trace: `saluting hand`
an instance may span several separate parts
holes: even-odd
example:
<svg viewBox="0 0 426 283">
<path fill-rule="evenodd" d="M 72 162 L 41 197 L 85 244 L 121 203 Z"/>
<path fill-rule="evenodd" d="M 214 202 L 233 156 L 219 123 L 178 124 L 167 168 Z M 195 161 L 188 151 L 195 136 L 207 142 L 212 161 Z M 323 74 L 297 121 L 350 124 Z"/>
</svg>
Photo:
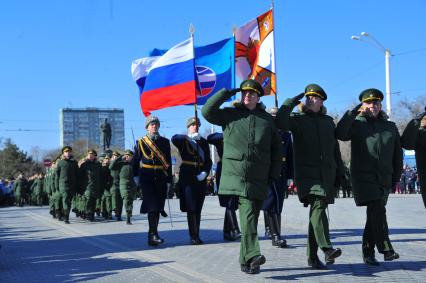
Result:
<svg viewBox="0 0 426 283">
<path fill-rule="evenodd" d="M 305 93 L 303 92 L 292 98 L 293 101 L 298 101 L 299 104 L 300 102 L 300 100 L 304 97 Z"/>
<path fill-rule="evenodd" d="M 425 108 L 425 112 L 418 114 L 415 119 L 419 121 L 423 119 L 424 116 L 426 116 L 426 106 Z"/>
<path fill-rule="evenodd" d="M 229 92 L 233 95 L 232 96 L 236 95 L 236 93 L 241 91 L 241 89 L 239 88 L 233 88 L 235 89 L 231 89 Z"/>
<path fill-rule="evenodd" d="M 356 114 L 357 113 L 361 112 L 363 111 L 359 109 L 362 107 L 363 103 L 359 103 L 358 105 L 354 107 L 351 111 Z"/>
</svg>

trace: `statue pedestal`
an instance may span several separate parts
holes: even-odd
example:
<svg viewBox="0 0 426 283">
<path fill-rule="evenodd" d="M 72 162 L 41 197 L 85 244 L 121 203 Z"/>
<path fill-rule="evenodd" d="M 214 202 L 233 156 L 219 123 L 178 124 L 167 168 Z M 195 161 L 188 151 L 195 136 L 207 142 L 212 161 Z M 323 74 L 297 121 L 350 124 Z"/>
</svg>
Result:
<svg viewBox="0 0 426 283">
<path fill-rule="evenodd" d="M 104 158 L 107 156 L 112 156 L 113 151 L 109 149 L 105 149 L 107 150 L 102 151 L 99 156 L 99 157 Z"/>
</svg>

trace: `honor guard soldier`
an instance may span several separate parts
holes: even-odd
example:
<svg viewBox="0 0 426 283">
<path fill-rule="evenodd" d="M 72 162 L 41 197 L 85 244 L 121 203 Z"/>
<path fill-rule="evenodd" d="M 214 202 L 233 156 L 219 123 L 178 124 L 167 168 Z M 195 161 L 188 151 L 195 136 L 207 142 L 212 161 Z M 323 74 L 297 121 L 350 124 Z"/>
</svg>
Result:
<svg viewBox="0 0 426 283">
<path fill-rule="evenodd" d="M 388 117 L 382 110 L 383 93 L 379 90 L 373 88 L 362 91 L 358 98 L 362 102 L 352 110 L 346 112 L 339 122 L 336 129 L 337 137 L 343 141 L 351 141 L 351 161 L 350 168 L 354 199 L 357 206 L 367 206 L 367 217 L 363 235 L 362 248 L 364 262 L 370 265 L 380 265 L 375 257 L 375 246 L 384 256 L 384 260 L 389 261 L 399 258 L 399 254 L 394 251 L 390 241 L 385 207 L 390 190 L 399 181 L 402 171 L 402 152 L 399 133 L 395 123 L 388 121 Z"/>
<path fill-rule="evenodd" d="M 182 212 L 187 212 L 187 218 L 191 244 L 196 245 L 204 244 L 199 237 L 201 214 L 206 192 L 206 179 L 211 169 L 212 163 L 210 157 L 210 152 L 208 143 L 198 132 L 200 122 L 198 118 L 193 117 L 188 119 L 186 124 L 188 132 L 188 135 L 174 135 L 171 142 L 176 146 L 179 151 L 182 161 L 179 172 L 180 208 Z"/>
<path fill-rule="evenodd" d="M 93 149 L 88 149 L 86 159 L 81 163 L 79 171 L 81 185 L 84 191 L 83 198 L 83 205 L 85 213 L 87 219 L 92 222 L 95 220 L 94 216 L 96 204 L 96 200 L 99 194 L 101 184 L 102 172 L 101 163 L 97 159 L 97 152 Z"/>
<path fill-rule="evenodd" d="M 278 129 L 278 132 L 281 138 L 282 158 L 282 166 L 279 178 L 269 186 L 268 198 L 264 201 L 262 209 L 264 211 L 265 231 L 265 235 L 272 239 L 272 245 L 277 247 L 284 248 L 288 247 L 286 240 L 281 238 L 281 217 L 284 199 L 287 193 L 289 179 L 293 179 L 293 154 L 291 134 Z M 279 108 L 274 107 L 269 110 L 270 115 L 275 119 Z"/>
<path fill-rule="evenodd" d="M 416 118 L 410 121 L 404 131 L 401 138 L 402 147 L 408 150 L 415 150 L 415 154 L 417 169 L 421 192 L 424 204 L 426 209 L 426 107 L 424 112 L 416 116 Z"/>
<path fill-rule="evenodd" d="M 241 233 L 239 228 L 236 213 L 237 208 L 238 210 L 238 196 L 234 195 L 226 195 L 218 194 L 219 202 L 221 207 L 225 207 L 225 214 L 224 219 L 223 234 L 224 240 L 233 241 L 237 240 L 241 238 Z M 216 171 L 216 177 L 215 175 L 217 189 L 220 187 L 220 181 L 222 168 L 223 146 L 223 133 L 211 133 L 207 138 L 208 143 L 215 146 L 220 159 L 217 164 Z"/>
<path fill-rule="evenodd" d="M 239 89 L 226 90 L 222 89 L 209 99 L 202 109 L 202 113 L 206 120 L 213 124 L 221 126 L 223 130 L 224 140 L 224 149 L 222 161 L 222 172 L 219 190 L 219 194 L 228 195 L 235 195 L 239 197 L 239 208 L 241 231 L 240 257 L 241 271 L 250 274 L 260 273 L 260 265 L 264 264 L 266 260 L 260 253 L 257 231 L 258 219 L 262 205 L 268 194 L 268 185 L 278 179 L 281 168 L 282 156 L 280 147 L 281 145 L 279 136 L 272 117 L 266 112 L 263 104 L 259 103 L 260 97 L 264 95 L 264 91 L 262 87 L 257 81 L 249 79 L 242 82 Z M 234 107 L 220 108 L 223 103 L 240 91 L 241 91 L 241 103 L 236 103 Z"/>
<path fill-rule="evenodd" d="M 154 116 L 148 116 L 145 121 L 145 126 L 147 133 L 145 136 L 137 140 L 135 147 L 135 156 L 133 160 L 134 168 L 134 174 L 142 189 L 143 198 L 140 210 L 142 214 L 148 214 L 149 231 L 148 232 L 148 245 L 153 246 L 157 246 L 165 241 L 159 237 L 158 230 L 158 225 L 161 211 L 163 212 L 168 189 L 171 185 L 172 181 L 171 152 L 170 145 L 170 140 L 159 135 L 160 122 L 158 118 Z"/>
<path fill-rule="evenodd" d="M 21 207 L 24 206 L 25 200 L 27 193 L 27 181 L 24 177 L 24 176 L 23 172 L 19 172 L 17 178 L 14 183 L 13 186 L 13 190 L 15 195 L 16 205 L 17 206 Z"/>
<path fill-rule="evenodd" d="M 126 212 L 127 219 L 126 224 L 132 225 L 131 220 L 133 208 L 133 203 L 136 193 L 136 185 L 134 181 L 133 169 L 133 165 L 132 161 L 134 153 L 130 150 L 125 150 L 124 154 L 114 159 L 111 163 L 109 168 L 112 171 L 116 170 L 118 172 L 120 193 L 121 197 L 123 201 Z"/>
<path fill-rule="evenodd" d="M 328 205 L 334 203 L 336 179 L 345 176 L 338 143 L 335 134 L 335 125 L 333 119 L 326 115 L 326 109 L 323 104 L 327 97 L 325 92 L 318 84 L 310 84 L 305 88 L 305 92 L 300 94 L 293 98 L 285 100 L 278 112 L 276 120 L 278 127 L 285 131 L 292 131 L 294 155 L 295 162 L 294 175 L 299 200 L 306 206 L 310 206 L 307 251 L 308 265 L 315 269 L 322 269 L 326 266 L 321 262 L 317 254 L 318 247 L 324 252 L 326 264 L 334 264 L 334 259 L 340 256 L 342 252 L 339 248 L 333 248 L 330 240 L 329 229 L 329 224 L 326 212 Z M 295 106 L 300 104 L 301 111 L 297 113 L 292 111 Z M 299 100 L 306 96 L 305 104 L 301 104 Z"/>
</svg>

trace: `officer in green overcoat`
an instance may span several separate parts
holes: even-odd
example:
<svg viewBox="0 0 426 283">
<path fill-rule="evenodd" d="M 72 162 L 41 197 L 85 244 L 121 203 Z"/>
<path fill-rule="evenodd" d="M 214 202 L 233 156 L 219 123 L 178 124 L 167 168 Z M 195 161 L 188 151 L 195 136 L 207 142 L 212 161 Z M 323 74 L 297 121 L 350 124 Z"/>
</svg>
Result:
<svg viewBox="0 0 426 283">
<path fill-rule="evenodd" d="M 260 272 L 260 265 L 264 264 L 266 260 L 264 256 L 260 254 L 257 231 L 258 218 L 263 202 L 268 197 L 268 185 L 279 178 L 281 167 L 282 158 L 281 141 L 271 115 L 266 112 L 263 104 L 259 103 L 260 97 L 264 95 L 264 91 L 261 85 L 255 80 L 249 79 L 241 83 L 240 88 L 230 90 L 222 89 L 212 96 L 202 108 L 202 113 L 205 119 L 211 123 L 222 127 L 224 138 L 224 146 L 222 160 L 222 172 L 220 181 L 219 194 L 239 196 L 239 206 L 241 230 L 240 261 L 242 271 L 249 274 L 254 274 Z M 241 91 L 241 101 L 232 107 L 220 108 L 223 103 Z"/>
<path fill-rule="evenodd" d="M 345 141 L 351 141 L 351 163 L 350 167 L 354 198 L 356 206 L 367 206 L 367 215 L 362 244 L 363 258 L 364 262 L 370 265 L 380 265 L 376 259 L 374 249 L 376 245 L 379 252 L 384 254 L 384 260 L 389 261 L 399 258 L 399 254 L 394 251 L 390 241 L 385 207 L 390 190 L 399 181 L 402 170 L 402 152 L 399 133 L 394 122 L 388 121 L 388 117 L 382 110 L 383 93 L 377 89 L 371 88 L 363 91 L 359 96 L 361 103 L 352 110 L 346 112 L 338 123 L 336 130 L 338 139 Z"/>
<path fill-rule="evenodd" d="M 131 221 L 133 206 L 133 202 L 136 195 L 136 185 L 133 178 L 133 166 L 132 162 L 133 156 L 133 152 L 130 150 L 125 150 L 124 154 L 114 159 L 111 163 L 109 167 L 111 171 L 115 170 L 118 172 L 120 193 L 126 212 L 127 219 L 126 224 L 132 224 Z"/>
<path fill-rule="evenodd" d="M 324 101 L 328 98 L 326 93 L 318 84 L 309 84 L 304 92 L 293 98 L 285 100 L 278 112 L 276 121 L 278 127 L 285 131 L 291 131 L 293 138 L 294 160 L 295 160 L 294 175 L 299 200 L 306 206 L 310 206 L 307 251 L 308 265 L 315 269 L 326 268 L 317 255 L 318 247 L 324 252 L 326 264 L 333 264 L 335 259 L 341 255 L 341 249 L 332 247 L 329 234 L 329 224 L 326 212 L 328 205 L 334 203 L 336 180 L 344 176 L 343 165 L 340 154 L 338 142 L 335 136 L 335 125 L 333 119 L 327 115 Z M 300 111 L 292 113 L 293 107 L 300 105 Z M 305 104 L 301 104 L 299 100 L 306 96 Z"/>
<path fill-rule="evenodd" d="M 55 177 L 56 185 L 59 191 L 60 198 L 58 202 L 62 204 L 62 215 L 66 224 L 69 224 L 69 215 L 71 208 L 71 202 L 73 197 L 76 192 L 78 183 L 78 165 L 76 161 L 72 156 L 72 149 L 69 145 L 62 148 L 62 157 L 58 160 L 55 171 L 56 179 Z"/>
<path fill-rule="evenodd" d="M 418 176 L 419 178 L 420 188 L 424 204 L 426 209 L 426 107 L 425 112 L 421 113 L 414 119 L 409 122 L 402 135 L 401 139 L 402 147 L 408 150 L 415 150 L 416 163 Z"/>
</svg>

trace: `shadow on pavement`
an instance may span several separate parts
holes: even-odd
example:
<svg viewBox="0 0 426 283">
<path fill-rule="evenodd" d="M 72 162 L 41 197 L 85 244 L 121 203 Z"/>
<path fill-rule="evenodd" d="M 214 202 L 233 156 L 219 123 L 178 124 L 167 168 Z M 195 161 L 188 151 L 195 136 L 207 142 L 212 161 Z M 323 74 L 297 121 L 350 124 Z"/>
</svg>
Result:
<svg viewBox="0 0 426 283">
<path fill-rule="evenodd" d="M 327 275 L 344 275 L 360 277 L 378 277 L 377 273 L 397 270 L 416 271 L 420 271 L 426 268 L 426 261 L 395 261 L 391 262 L 381 262 L 381 265 L 376 267 L 368 266 L 364 263 L 350 264 L 336 264 L 327 266 L 327 269 L 319 271 L 320 270 L 314 270 L 308 267 L 304 268 L 288 268 L 266 269 L 262 269 L 263 272 L 284 272 L 293 273 L 298 271 L 302 271 L 300 273 L 285 275 L 271 276 L 265 278 L 279 280 L 302 280 L 306 278 L 314 279 L 314 277 Z M 319 281 L 321 277 L 318 278 Z"/>
</svg>

